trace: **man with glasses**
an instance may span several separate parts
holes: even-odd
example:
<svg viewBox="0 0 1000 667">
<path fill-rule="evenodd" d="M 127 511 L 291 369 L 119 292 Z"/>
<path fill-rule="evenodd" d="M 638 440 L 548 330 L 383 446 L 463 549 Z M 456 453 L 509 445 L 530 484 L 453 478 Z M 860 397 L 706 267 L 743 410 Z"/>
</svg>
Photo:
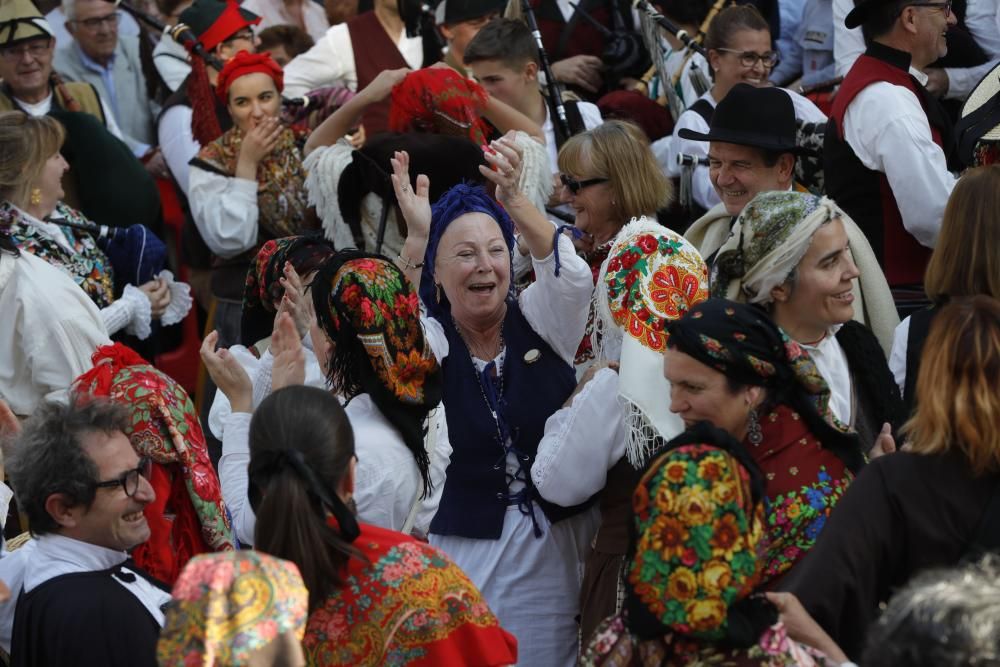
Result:
<svg viewBox="0 0 1000 667">
<path fill-rule="evenodd" d="M 117 123 L 123 132 L 124 139 L 135 155 L 147 163 L 147 168 L 156 175 L 166 176 L 166 166 L 155 147 L 157 142 L 154 121 L 159 109 L 147 93 L 147 84 L 140 60 L 138 37 L 121 34 L 119 28 L 122 13 L 113 2 L 105 0 L 63 0 L 63 10 L 67 18 L 65 25 L 71 39 L 59 45 L 56 51 L 54 62 L 56 70 L 68 79 L 92 84 L 108 104 Z"/>
<path fill-rule="evenodd" d="M 130 562 L 128 551 L 146 541 L 151 533 L 143 509 L 156 498 L 149 480 L 151 460 L 138 458 L 123 430 L 128 426 L 126 408 L 98 399 L 77 395 L 68 404 L 48 403 L 36 410 L 14 445 L 14 456 L 9 468 L 19 508 L 26 514 L 35 540 L 8 557 L 21 559 L 20 579 L 8 581 L 20 591 L 14 614 L 11 665 L 67 665 L 156 666 L 156 641 L 164 620 L 162 608 L 170 599 L 169 593 Z"/>
<path fill-rule="evenodd" d="M 947 53 L 946 32 L 956 22 L 948 0 L 910 2 L 895 0 L 860 0 L 844 21 L 847 27 L 862 27 L 869 48 L 850 69 L 835 99 L 827 131 L 824 154 L 827 194 L 836 200 L 865 233 L 882 266 L 901 316 L 920 306 L 924 298 L 922 286 L 924 270 L 937 238 L 944 209 L 960 168 L 948 116 L 925 87 L 927 78 L 922 69 Z"/>
</svg>

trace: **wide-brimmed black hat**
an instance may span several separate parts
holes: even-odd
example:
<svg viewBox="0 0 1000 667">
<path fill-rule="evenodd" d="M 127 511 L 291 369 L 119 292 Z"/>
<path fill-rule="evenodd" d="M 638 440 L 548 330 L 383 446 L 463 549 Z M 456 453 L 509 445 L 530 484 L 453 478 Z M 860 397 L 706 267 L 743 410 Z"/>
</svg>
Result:
<svg viewBox="0 0 1000 667">
<path fill-rule="evenodd" d="M 501 13 L 508 4 L 503 0 L 441 0 L 435 11 L 437 24 L 453 25 L 461 22 Z"/>
<path fill-rule="evenodd" d="M 845 26 L 850 29 L 860 26 L 867 20 L 871 11 L 881 6 L 896 2 L 898 0 L 855 0 L 855 5 L 845 18 Z"/>
<path fill-rule="evenodd" d="M 788 92 L 772 87 L 758 88 L 742 82 L 733 87 L 728 94 L 717 106 L 713 115 L 709 132 L 701 133 L 685 128 L 679 130 L 678 135 L 685 139 L 700 141 L 715 141 L 755 147 L 770 151 L 785 152 L 801 155 L 813 155 L 813 151 L 797 146 L 797 130 L 794 106 Z"/>
</svg>

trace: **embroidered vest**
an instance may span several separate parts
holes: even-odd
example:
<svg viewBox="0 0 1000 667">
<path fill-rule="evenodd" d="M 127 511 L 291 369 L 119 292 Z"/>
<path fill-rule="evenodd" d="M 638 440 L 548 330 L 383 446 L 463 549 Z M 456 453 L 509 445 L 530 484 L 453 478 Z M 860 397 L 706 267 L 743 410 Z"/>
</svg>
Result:
<svg viewBox="0 0 1000 667">
<path fill-rule="evenodd" d="M 438 512 L 431 523 L 430 532 L 441 535 L 455 535 L 476 539 L 499 539 L 508 505 L 505 453 L 498 440 L 496 423 L 489 409 L 468 349 L 452 323 L 442 321 L 450 346 L 449 354 L 442 365 L 444 376 L 444 396 L 450 440 L 454 447 Z M 524 457 L 523 468 L 529 472 L 548 417 L 561 407 L 576 386 L 575 373 L 530 326 L 515 303 L 510 303 L 502 329 L 507 349 L 503 366 L 503 390 L 500 398 L 501 410 L 514 440 L 513 444 Z M 553 523 L 578 513 L 591 502 L 566 509 L 542 500 L 531 482 L 529 473 L 526 483 L 531 501 Z M 541 356 L 533 363 L 528 363 L 523 356 L 530 350 L 537 350 Z"/>
<path fill-rule="evenodd" d="M 906 88 L 917 96 L 926 115 L 934 142 L 949 156 L 950 126 L 937 105 L 928 99 L 921 87 L 908 72 L 908 62 L 904 66 L 897 52 L 876 44 L 857 60 L 846 77 L 834 101 L 824 142 L 824 168 L 827 192 L 855 221 L 869 240 L 890 285 L 920 284 L 932 250 L 921 245 L 904 227 L 896 198 L 884 173 L 871 170 L 864 166 L 844 139 L 843 124 L 848 106 L 859 93 L 873 83 L 885 82 Z"/>
<path fill-rule="evenodd" d="M 357 92 L 366 87 L 382 71 L 388 69 L 396 69 L 409 66 L 395 44 L 376 17 L 374 10 L 359 15 L 347 21 L 355 63 L 357 82 Z M 383 102 L 369 105 L 362 116 L 362 121 L 367 137 L 389 130 L 388 119 L 390 99 L 386 98 Z"/>
</svg>

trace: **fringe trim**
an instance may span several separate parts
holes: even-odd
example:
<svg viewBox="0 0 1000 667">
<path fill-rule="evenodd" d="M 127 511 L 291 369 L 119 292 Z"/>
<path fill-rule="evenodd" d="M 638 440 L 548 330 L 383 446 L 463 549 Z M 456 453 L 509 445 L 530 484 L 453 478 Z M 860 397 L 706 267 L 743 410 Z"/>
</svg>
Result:
<svg viewBox="0 0 1000 667">
<path fill-rule="evenodd" d="M 321 219 L 325 237 L 334 243 L 337 249 L 356 246 L 350 229 L 344 220 L 339 204 L 338 193 L 339 182 L 343 172 L 353 162 L 353 149 L 346 140 L 342 139 L 333 145 L 317 149 L 304 159 L 304 166 L 307 171 L 305 184 L 308 192 L 309 204 L 315 206 L 316 211 Z"/>
<path fill-rule="evenodd" d="M 661 436 L 658 430 L 649 422 L 640 408 L 629 400 L 619 395 L 619 400 L 622 404 L 625 414 L 625 425 L 626 429 L 625 444 L 625 456 L 635 470 L 641 470 L 650 459 L 656 450 L 657 441 Z"/>
</svg>

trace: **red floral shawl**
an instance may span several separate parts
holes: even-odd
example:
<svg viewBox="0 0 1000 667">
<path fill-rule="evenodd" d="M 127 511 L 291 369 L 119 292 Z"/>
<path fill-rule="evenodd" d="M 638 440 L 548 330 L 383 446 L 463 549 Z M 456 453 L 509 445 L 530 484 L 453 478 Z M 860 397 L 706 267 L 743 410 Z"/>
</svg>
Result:
<svg viewBox="0 0 1000 667">
<path fill-rule="evenodd" d="M 192 403 L 186 392 L 173 380 L 153 367 L 128 347 L 117 343 L 99 348 L 93 355 L 94 368 L 76 379 L 73 386 L 77 391 L 95 396 L 108 397 L 129 407 L 129 425 L 125 433 L 138 454 L 151 457 L 154 462 L 151 482 L 157 498 L 143 510 L 152 532 L 149 540 L 133 550 L 132 557 L 136 563 L 154 577 L 172 585 L 189 558 L 201 553 L 231 549 L 234 545 L 229 519 L 221 495 L 219 480 L 209 458 L 203 433 Z"/>
<path fill-rule="evenodd" d="M 348 666 L 355 667 L 389 664 L 416 667 L 435 667 L 447 665 L 509 665 L 517 662 L 516 639 L 501 627 L 479 592 L 464 573 L 442 553 L 433 547 L 397 532 L 361 523 L 361 535 L 352 543 L 368 561 L 353 557 L 349 563 L 345 585 L 309 616 L 303 644 L 310 667 Z"/>
<path fill-rule="evenodd" d="M 812 548 L 830 513 L 854 477 L 837 455 L 820 444 L 797 413 L 787 406 L 781 405 L 760 418 L 762 441 L 759 447 L 745 441 L 744 446 L 754 458 L 765 477 L 765 493 L 768 502 L 767 525 L 769 536 L 768 554 L 762 580 L 766 587 L 773 589 L 783 575 Z"/>
</svg>

